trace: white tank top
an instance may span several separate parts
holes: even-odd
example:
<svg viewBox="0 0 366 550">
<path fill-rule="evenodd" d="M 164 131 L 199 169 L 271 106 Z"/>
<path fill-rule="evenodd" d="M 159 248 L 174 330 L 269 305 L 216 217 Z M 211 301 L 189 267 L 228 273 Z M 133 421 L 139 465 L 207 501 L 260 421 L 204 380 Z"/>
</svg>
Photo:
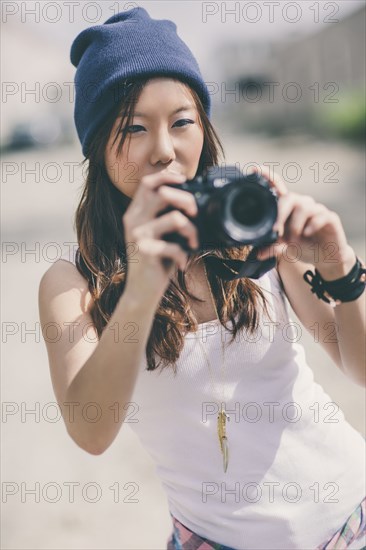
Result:
<svg viewBox="0 0 366 550">
<path fill-rule="evenodd" d="M 217 433 L 217 414 L 219 399 L 214 395 L 207 364 L 198 341 L 199 337 L 210 360 L 215 385 L 221 392 L 221 335 L 229 343 L 231 336 L 217 320 L 200 324 L 197 332 L 186 334 L 184 347 L 177 363 L 177 376 L 170 367 L 147 372 L 145 359 L 141 364 L 139 376 L 131 399 L 132 405 L 126 421 L 155 462 L 157 473 L 166 492 L 170 511 L 179 521 L 201 536 L 236 549 L 294 549 L 314 548 L 329 539 L 345 522 L 365 496 L 365 439 L 345 419 L 344 414 L 314 379 L 312 371 L 307 364 L 303 347 L 299 343 L 299 326 L 290 320 L 288 307 L 276 268 L 254 281 L 263 289 L 273 322 L 261 315 L 258 331 L 253 336 L 245 332 L 226 348 L 226 410 L 231 418 L 226 424 L 229 447 L 229 465 L 225 474 Z M 74 255 L 63 258 L 73 261 Z"/>
</svg>

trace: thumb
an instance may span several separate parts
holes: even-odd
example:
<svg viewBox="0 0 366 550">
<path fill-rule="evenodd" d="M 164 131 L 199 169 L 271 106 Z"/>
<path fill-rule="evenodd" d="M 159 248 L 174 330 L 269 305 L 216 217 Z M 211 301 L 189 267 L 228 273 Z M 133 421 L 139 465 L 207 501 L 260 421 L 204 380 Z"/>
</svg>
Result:
<svg viewBox="0 0 366 550">
<path fill-rule="evenodd" d="M 286 249 L 287 248 L 287 244 L 283 242 L 276 242 L 267 246 L 261 247 L 260 246 L 257 254 L 257 258 L 262 260 L 267 259 L 273 257 L 277 257 L 281 256 Z"/>
</svg>

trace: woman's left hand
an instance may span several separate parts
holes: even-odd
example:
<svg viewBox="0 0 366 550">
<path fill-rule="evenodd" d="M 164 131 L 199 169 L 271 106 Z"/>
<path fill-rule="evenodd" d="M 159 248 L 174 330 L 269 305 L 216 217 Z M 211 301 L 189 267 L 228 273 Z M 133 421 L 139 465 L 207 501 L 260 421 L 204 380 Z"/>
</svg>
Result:
<svg viewBox="0 0 366 550">
<path fill-rule="evenodd" d="M 281 177 L 276 174 L 271 175 L 267 167 L 261 166 L 261 172 L 275 189 L 278 196 L 278 216 L 273 229 L 279 233 L 278 240 L 274 244 L 261 248 L 257 258 L 262 260 L 274 256 L 278 258 L 285 253 L 289 261 L 301 261 L 315 265 L 322 276 L 330 275 L 343 272 L 345 263 L 351 269 L 356 259 L 355 253 L 348 244 L 344 230 L 339 215 L 322 204 L 316 202 L 311 196 L 294 193 L 288 191 Z"/>
</svg>

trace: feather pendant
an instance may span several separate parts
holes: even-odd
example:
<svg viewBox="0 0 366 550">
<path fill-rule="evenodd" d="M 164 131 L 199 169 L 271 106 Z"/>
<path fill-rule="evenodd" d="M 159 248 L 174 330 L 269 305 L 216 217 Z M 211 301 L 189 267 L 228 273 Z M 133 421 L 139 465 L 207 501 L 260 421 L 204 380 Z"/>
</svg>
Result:
<svg viewBox="0 0 366 550">
<path fill-rule="evenodd" d="M 228 442 L 226 434 L 226 420 L 230 420 L 230 419 L 224 409 L 221 409 L 218 415 L 218 424 L 217 426 L 218 430 L 218 434 L 220 445 L 221 451 L 223 455 L 223 460 L 224 472 L 226 473 L 228 465 L 229 455 Z"/>
</svg>

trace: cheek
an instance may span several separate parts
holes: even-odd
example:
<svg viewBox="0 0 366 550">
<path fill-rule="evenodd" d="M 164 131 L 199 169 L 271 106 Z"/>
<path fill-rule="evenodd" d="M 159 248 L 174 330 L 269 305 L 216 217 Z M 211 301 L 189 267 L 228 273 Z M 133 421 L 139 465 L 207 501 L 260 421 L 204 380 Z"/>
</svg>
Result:
<svg viewBox="0 0 366 550">
<path fill-rule="evenodd" d="M 196 173 L 201 155 L 204 141 L 203 134 L 204 133 L 198 132 L 190 136 L 186 142 L 183 147 L 184 151 L 182 158 L 183 162 L 186 167 L 186 176 L 188 180 L 193 179 Z"/>
<path fill-rule="evenodd" d="M 185 148 L 187 158 L 191 159 L 192 163 L 197 163 L 199 160 L 202 151 L 203 145 L 204 140 L 203 133 L 200 129 L 195 130 L 197 131 L 192 132 L 187 141 Z"/>
<path fill-rule="evenodd" d="M 108 175 L 115 187 L 131 198 L 134 194 L 139 182 L 139 155 L 131 142 L 127 159 L 127 153 L 126 142 L 124 145 L 120 154 L 117 157 L 117 143 L 112 147 L 114 148 L 106 150 L 105 159 L 105 164 Z"/>
<path fill-rule="evenodd" d="M 139 176 L 138 169 L 136 163 L 130 162 L 124 162 L 120 160 L 119 161 L 115 161 L 115 163 L 107 168 L 108 173 L 111 180 L 115 187 L 121 191 L 126 195 L 131 198 L 132 198 L 139 184 Z"/>
</svg>

